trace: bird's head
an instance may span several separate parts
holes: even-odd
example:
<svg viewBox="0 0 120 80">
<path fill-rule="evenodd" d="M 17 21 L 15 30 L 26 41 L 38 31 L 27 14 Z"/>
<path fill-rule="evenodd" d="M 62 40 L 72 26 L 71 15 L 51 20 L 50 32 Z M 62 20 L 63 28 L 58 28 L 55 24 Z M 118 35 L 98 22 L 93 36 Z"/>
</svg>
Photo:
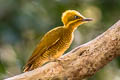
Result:
<svg viewBox="0 0 120 80">
<path fill-rule="evenodd" d="M 86 18 L 79 13 L 78 11 L 72 10 L 68 10 L 64 12 L 62 16 L 62 21 L 65 26 L 72 26 L 76 27 L 80 25 L 81 24 L 86 23 L 88 21 L 92 21 L 92 19 L 90 18 Z"/>
</svg>

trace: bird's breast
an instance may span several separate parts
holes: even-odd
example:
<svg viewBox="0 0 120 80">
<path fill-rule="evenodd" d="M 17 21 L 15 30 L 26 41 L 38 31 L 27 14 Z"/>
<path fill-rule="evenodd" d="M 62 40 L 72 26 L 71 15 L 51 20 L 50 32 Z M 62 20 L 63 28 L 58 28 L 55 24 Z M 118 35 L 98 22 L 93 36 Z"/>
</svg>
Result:
<svg viewBox="0 0 120 80">
<path fill-rule="evenodd" d="M 73 39 L 73 35 L 71 34 L 63 34 L 63 35 L 57 43 L 53 46 L 51 50 L 53 50 L 53 53 L 55 54 L 53 54 L 55 58 L 57 58 L 63 54 L 70 46 L 71 44 Z"/>
<path fill-rule="evenodd" d="M 63 34 L 63 35 L 59 42 L 60 44 L 58 45 L 62 46 L 66 47 L 66 48 L 70 46 L 72 42 L 73 38 L 73 35 L 71 34 Z"/>
</svg>

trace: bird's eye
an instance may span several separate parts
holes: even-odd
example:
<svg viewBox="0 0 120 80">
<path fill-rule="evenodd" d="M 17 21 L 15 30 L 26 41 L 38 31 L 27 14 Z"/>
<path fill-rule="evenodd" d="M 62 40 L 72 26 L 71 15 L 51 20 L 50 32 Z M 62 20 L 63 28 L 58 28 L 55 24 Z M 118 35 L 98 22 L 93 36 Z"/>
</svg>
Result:
<svg viewBox="0 0 120 80">
<path fill-rule="evenodd" d="M 81 17 L 77 16 L 73 16 L 76 18 L 74 19 L 79 19 Z"/>
</svg>

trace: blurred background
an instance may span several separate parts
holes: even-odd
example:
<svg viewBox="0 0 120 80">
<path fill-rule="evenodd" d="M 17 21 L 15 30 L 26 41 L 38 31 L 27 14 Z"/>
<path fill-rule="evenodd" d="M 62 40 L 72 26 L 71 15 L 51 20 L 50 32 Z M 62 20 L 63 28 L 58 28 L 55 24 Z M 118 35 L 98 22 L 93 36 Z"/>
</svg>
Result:
<svg viewBox="0 0 120 80">
<path fill-rule="evenodd" d="M 120 0 L 0 0 L 0 80 L 12 76 L 22 73 L 22 71 L 23 67 L 39 41 L 43 35 L 51 29 L 57 26 L 64 25 L 61 21 L 61 17 L 62 13 L 66 10 L 71 9 L 77 10 L 86 17 L 94 18 L 94 21 L 88 23 L 83 25 L 76 30 L 75 33 L 75 37 L 73 42 L 72 45 L 68 51 L 69 51 L 79 45 L 87 42 L 93 39 L 102 33 L 106 30 L 113 24 L 117 21 L 120 20 Z M 98 72 L 92 77 L 87 80 L 120 80 L 120 57 L 118 57 L 118 58 L 114 60 Z"/>
</svg>

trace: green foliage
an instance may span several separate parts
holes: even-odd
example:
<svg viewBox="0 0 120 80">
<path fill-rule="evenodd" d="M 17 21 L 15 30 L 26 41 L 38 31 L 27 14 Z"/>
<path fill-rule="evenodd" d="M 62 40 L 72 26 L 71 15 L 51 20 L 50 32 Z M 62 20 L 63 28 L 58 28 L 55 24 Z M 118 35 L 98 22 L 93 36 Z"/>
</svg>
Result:
<svg viewBox="0 0 120 80">
<path fill-rule="evenodd" d="M 76 30 L 75 34 L 75 38 L 73 43 L 71 47 L 68 51 L 77 46 L 83 43 L 87 42 L 91 40 L 103 32 L 107 29 L 118 20 L 120 19 L 120 0 L 0 0 L 0 79 L 2 79 L 6 77 L 12 76 L 16 74 L 21 73 L 23 67 L 26 61 L 36 46 L 36 45 L 44 34 L 51 29 L 57 26 L 63 25 L 61 21 L 61 16 L 64 11 L 69 9 L 73 9 L 77 10 L 82 14 L 87 17 L 95 18 L 94 19 L 94 21 L 83 25 Z M 103 72 L 99 72 L 89 80 L 117 80 L 116 77 L 119 77 L 106 72 L 107 76 L 106 77 L 103 73 L 108 69 L 106 68 L 101 71 Z M 112 62 L 114 65 L 110 65 L 106 67 L 113 66 L 111 67 L 113 68 L 109 68 L 109 72 L 113 73 L 112 72 L 112 69 L 120 69 L 119 68 L 120 64 L 120 60 L 119 58 Z M 107 78 L 111 76 L 111 75 L 115 77 L 113 78 Z M 117 70 L 116 71 L 116 73 L 120 74 Z"/>
</svg>

